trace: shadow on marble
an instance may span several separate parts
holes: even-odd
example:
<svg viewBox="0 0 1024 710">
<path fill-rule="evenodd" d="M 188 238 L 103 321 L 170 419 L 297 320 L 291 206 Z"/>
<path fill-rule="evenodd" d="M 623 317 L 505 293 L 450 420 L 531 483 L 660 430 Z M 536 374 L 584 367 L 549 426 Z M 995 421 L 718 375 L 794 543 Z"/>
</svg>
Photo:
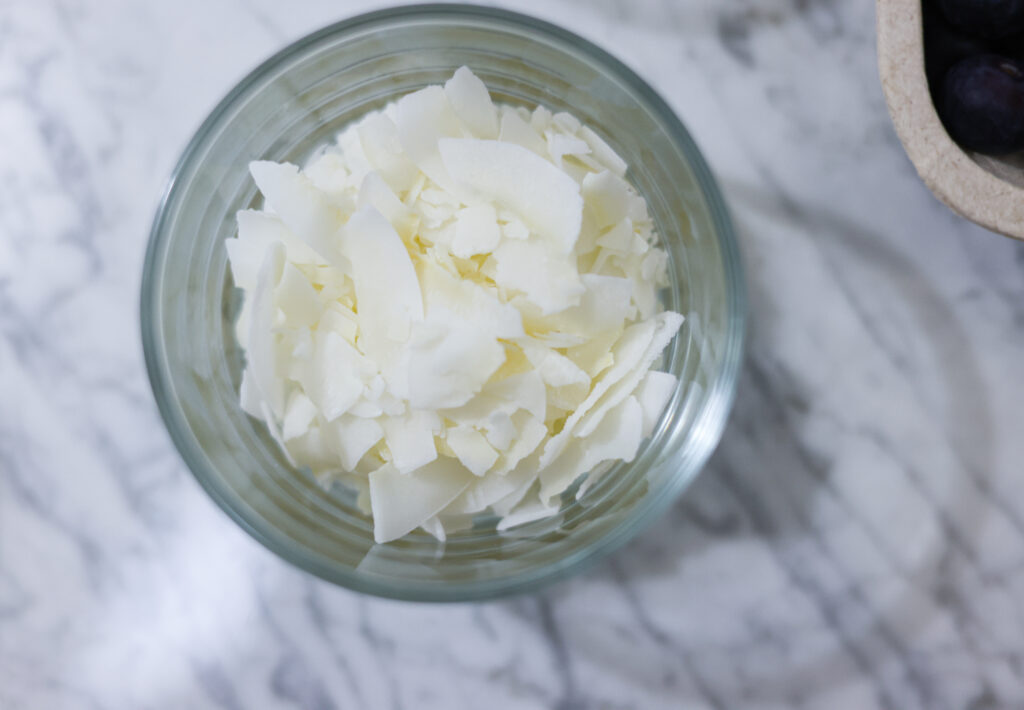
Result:
<svg viewBox="0 0 1024 710">
<path fill-rule="evenodd" d="M 880 664 L 902 665 L 908 681 L 904 689 L 923 703 L 932 695 L 929 678 L 910 652 L 936 623 L 970 624 L 971 607 L 962 596 L 965 580 L 984 576 L 975 557 L 976 533 L 992 522 L 993 511 L 1024 531 L 1014 511 L 991 492 L 993 424 L 975 347 L 944 296 L 914 262 L 888 242 L 890 235 L 872 232 L 826 209 L 809 209 L 785 198 L 743 185 L 726 185 L 743 235 L 766 223 L 790 230 L 828 274 L 836 292 L 857 314 L 865 345 L 895 380 L 908 383 L 907 396 L 921 408 L 886 412 L 887 403 L 869 394 L 849 403 L 850 412 L 823 411 L 822 395 L 802 374 L 799 363 L 784 361 L 769 335 L 781 319 L 811 319 L 809 313 L 782 312 L 793 295 L 779 297 L 779 284 L 767 282 L 755 259 L 747 262 L 751 308 L 748 350 L 734 410 L 721 444 L 701 476 L 661 520 L 592 574 L 620 586 L 660 645 L 684 655 L 700 650 L 678 634 L 658 631 L 671 614 L 692 615 L 693 607 L 723 609 L 717 594 L 729 596 L 743 571 L 734 569 L 761 556 L 810 607 L 835 642 L 830 651 L 794 661 L 779 655 L 758 693 L 761 699 L 781 700 L 796 687 L 834 687 L 853 678 L 869 678 L 881 688 Z M 865 499 L 896 494 L 882 489 L 851 497 L 848 479 L 841 488 L 833 478 L 840 458 L 814 419 L 831 418 L 833 427 L 878 449 L 898 465 L 909 489 L 931 506 L 924 541 L 908 557 L 899 538 L 864 510 Z M 873 327 L 871 309 L 857 295 L 862 288 L 885 289 L 912 316 L 925 347 L 901 347 Z M 927 412 L 910 428 L 949 442 L 949 468 L 964 474 L 937 485 L 936 472 L 923 466 L 913 443 L 899 438 L 909 412 Z M 647 608 L 649 589 L 677 588 L 678 608 Z M 939 377 L 922 381 L 914 373 L 920 358 L 928 358 Z M 857 357 L 860 353 L 838 353 L 827 345 L 816 357 Z M 725 571 L 726 581 L 697 579 L 709 570 Z M 556 601 L 573 592 L 558 586 L 550 594 Z M 576 648 L 600 663 L 600 649 Z M 863 548 L 848 544 L 851 529 L 862 541 Z M 735 604 L 737 612 L 750 611 L 750 601 Z M 756 643 L 755 632 L 738 647 Z M 766 628 L 782 622 L 765 617 Z"/>
<path fill-rule="evenodd" d="M 903 253 L 888 244 L 886 235 L 873 232 L 825 209 L 807 210 L 754 188 L 732 184 L 726 189 L 737 208 L 741 233 L 754 231 L 757 220 L 783 221 L 795 226 L 812 238 L 836 284 L 855 308 L 870 342 L 908 382 L 925 406 L 952 403 L 942 408 L 943 431 L 966 474 L 961 486 L 982 492 L 982 499 L 1016 520 L 1017 516 L 993 495 L 989 483 L 993 438 L 990 406 L 972 343 L 949 304 L 921 270 Z M 663 520 L 635 544 L 659 546 L 672 540 L 682 555 L 671 566 L 723 538 L 751 535 L 771 541 L 815 533 L 811 508 L 828 484 L 832 460 L 814 447 L 808 419 L 818 416 L 815 393 L 803 382 L 797 367 L 779 360 L 765 333 L 780 316 L 775 284 L 765 283 L 759 271 L 747 263 L 751 305 L 748 345 L 736 403 L 722 442 L 701 477 Z M 895 346 L 875 329 L 869 309 L 857 303 L 857 289 L 881 283 L 910 310 L 927 341 L 927 355 L 936 363 L 945 391 L 934 397 L 926 383 L 914 383 L 915 354 Z M 982 525 L 985 511 L 979 506 L 965 518 L 962 508 L 979 497 L 954 490 L 937 504 L 943 514 L 943 532 L 956 539 L 956 529 Z M 847 419 L 898 459 L 905 458 L 900 445 L 874 430 L 872 408 L 886 403 L 864 400 L 850 404 L 859 409 Z M 922 579 L 917 581 L 933 587 L 939 579 Z M 931 574 L 934 565 L 925 562 L 921 569 Z"/>
</svg>

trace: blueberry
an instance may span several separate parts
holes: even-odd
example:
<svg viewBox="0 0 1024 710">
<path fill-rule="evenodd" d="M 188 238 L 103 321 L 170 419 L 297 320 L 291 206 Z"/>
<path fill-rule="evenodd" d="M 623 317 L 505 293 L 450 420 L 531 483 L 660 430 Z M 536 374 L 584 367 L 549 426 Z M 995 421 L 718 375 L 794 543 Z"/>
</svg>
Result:
<svg viewBox="0 0 1024 710">
<path fill-rule="evenodd" d="M 1024 60 L 1024 31 L 1000 39 L 992 44 L 993 52 L 998 54 L 1016 59 Z"/>
<path fill-rule="evenodd" d="M 970 56 L 991 53 L 1005 53 L 996 49 L 996 43 L 967 35 L 949 24 L 933 2 L 925 2 L 924 7 L 923 27 L 924 33 L 924 46 L 926 54 L 926 73 L 931 94 L 936 105 L 941 105 L 943 81 L 949 69 L 958 62 Z"/>
<path fill-rule="evenodd" d="M 967 58 L 959 62 L 947 73 L 944 86 L 941 116 L 950 136 L 966 149 L 996 155 L 1024 150 L 1024 62 L 989 54 Z"/>
<path fill-rule="evenodd" d="M 981 37 L 992 38 L 1005 37 L 1024 30 L 1024 0 L 938 0 L 943 12 L 951 23 L 967 32 Z"/>
</svg>

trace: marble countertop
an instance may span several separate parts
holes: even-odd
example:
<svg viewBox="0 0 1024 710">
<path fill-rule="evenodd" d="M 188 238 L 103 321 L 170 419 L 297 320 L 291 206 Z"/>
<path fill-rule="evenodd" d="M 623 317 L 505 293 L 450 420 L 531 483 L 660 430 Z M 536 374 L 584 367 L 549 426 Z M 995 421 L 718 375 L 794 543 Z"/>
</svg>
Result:
<svg viewBox="0 0 1024 710">
<path fill-rule="evenodd" d="M 749 350 L 735 410 L 722 444 L 701 479 L 651 530 L 595 569 L 536 595 L 477 605 L 427 606 L 375 600 L 327 585 L 285 564 L 247 537 L 200 490 L 168 441 L 144 373 L 136 318 L 140 270 L 150 220 L 166 177 L 184 144 L 212 105 L 246 71 L 283 44 L 331 21 L 379 5 L 370 1 L 183 0 L 172 2 L 44 0 L 0 5 L 0 706 L 6 710 L 164 708 L 453 709 L 457 708 L 658 709 L 992 710 L 1024 706 L 1024 246 L 953 217 L 919 182 L 890 125 L 876 73 L 872 3 L 831 0 L 536 0 L 504 4 L 558 22 L 605 46 L 649 80 L 682 116 L 718 174 L 741 231 L 751 297 Z"/>
</svg>

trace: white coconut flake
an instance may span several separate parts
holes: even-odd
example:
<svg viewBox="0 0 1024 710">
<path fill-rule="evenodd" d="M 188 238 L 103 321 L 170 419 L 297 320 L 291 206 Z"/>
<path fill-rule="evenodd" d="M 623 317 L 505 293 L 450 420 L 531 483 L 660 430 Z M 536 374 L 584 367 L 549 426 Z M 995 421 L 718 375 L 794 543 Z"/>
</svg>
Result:
<svg viewBox="0 0 1024 710">
<path fill-rule="evenodd" d="M 348 193 L 348 187 L 352 178 L 349 172 L 351 162 L 338 152 L 330 150 L 322 150 L 303 168 L 302 173 L 309 178 L 315 188 L 323 192 L 330 201 L 347 213 L 353 211 L 351 197 Z"/>
<path fill-rule="evenodd" d="M 361 185 L 357 201 L 357 205 L 359 209 L 370 207 L 374 208 L 387 220 L 402 239 L 411 240 L 415 235 L 418 225 L 418 219 L 414 213 L 406 207 L 380 175 L 375 172 L 369 172 L 364 178 Z"/>
<path fill-rule="evenodd" d="M 623 177 L 627 171 L 628 165 L 600 136 L 587 126 L 582 126 L 578 132 L 579 136 L 588 143 L 595 158 L 616 176 Z"/>
<path fill-rule="evenodd" d="M 239 393 L 242 410 L 263 422 L 291 466 L 308 468 L 325 489 L 339 482 L 355 491 L 358 508 L 373 517 L 375 540 L 386 543 L 419 528 L 443 542 L 495 514 L 504 535 L 523 535 L 511 529 L 545 517 L 555 529 L 561 494 L 581 478 L 578 495 L 619 461 L 633 461 L 644 438 L 651 435 L 679 384 L 672 374 L 650 371 L 681 324 L 681 315 L 661 311 L 658 290 L 668 283 L 668 263 L 644 200 L 624 177 L 628 167 L 596 133 L 569 113 L 494 104 L 481 80 L 464 66 L 444 85 L 416 91 L 344 128 L 333 143 L 317 150 L 304 168 L 260 161 L 250 164 L 266 208 L 238 212 L 238 236 L 225 242 L 234 284 L 245 296 L 234 329 L 247 357 Z"/>
<path fill-rule="evenodd" d="M 485 476 L 474 482 L 444 510 L 445 515 L 479 513 L 501 500 L 505 499 L 521 490 L 525 493 L 525 489 L 536 479 L 538 472 L 536 459 L 528 459 L 521 462 L 511 471 L 504 475 L 493 475 Z"/>
<path fill-rule="evenodd" d="M 251 290 L 255 288 L 259 268 L 268 249 L 275 243 L 281 242 L 286 247 L 286 257 L 288 261 L 297 264 L 316 264 L 325 263 L 310 247 L 292 233 L 276 215 L 252 210 L 242 210 L 235 214 L 238 226 L 238 237 L 225 242 L 235 286 L 244 290 Z"/>
<path fill-rule="evenodd" d="M 508 450 L 518 433 L 516 428 L 512 421 L 511 416 L 506 412 L 497 410 L 490 413 L 486 420 L 482 425 L 487 440 L 497 451 L 502 452 Z"/>
<path fill-rule="evenodd" d="M 343 469 L 347 471 L 354 471 L 362 458 L 383 438 L 384 432 L 380 423 L 373 419 L 364 419 L 349 415 L 343 415 L 330 424 L 323 427 L 325 439 L 333 450 L 338 458 Z"/>
<path fill-rule="evenodd" d="M 447 538 L 445 527 L 439 516 L 435 515 L 427 519 L 420 527 L 426 532 L 434 537 L 440 542 L 445 542 Z"/>
<path fill-rule="evenodd" d="M 558 512 L 559 508 L 558 504 L 546 504 L 540 501 L 528 501 L 521 504 L 513 510 L 503 516 L 496 528 L 500 531 L 505 531 L 515 527 L 547 518 Z"/>
<path fill-rule="evenodd" d="M 444 92 L 455 112 L 476 138 L 497 139 L 499 130 L 498 113 L 490 98 L 489 93 L 484 83 L 464 66 L 459 68 L 444 86 Z"/>
<path fill-rule="evenodd" d="M 476 476 L 482 476 L 488 471 L 498 458 L 498 453 L 488 442 L 482 433 L 469 426 L 460 426 L 447 429 L 446 440 L 448 445 L 462 464 Z"/>
<path fill-rule="evenodd" d="M 437 452 L 434 440 L 435 425 L 436 415 L 424 412 L 413 412 L 405 416 L 386 418 L 383 422 L 385 439 L 391 454 L 393 464 L 400 473 L 408 473 L 429 463 L 437 458 Z"/>
<path fill-rule="evenodd" d="M 544 139 L 533 128 L 528 122 L 524 120 L 513 111 L 508 111 L 503 113 L 501 118 L 499 140 L 503 142 L 517 144 L 544 158 L 548 153 L 548 147 Z"/>
<path fill-rule="evenodd" d="M 533 232 L 545 238 L 556 253 L 567 254 L 572 250 L 580 231 L 583 203 L 579 187 L 573 179 L 547 161 L 519 145 L 489 140 L 441 138 L 437 143 L 446 171 L 464 190 L 513 210 L 520 215 Z"/>
<path fill-rule="evenodd" d="M 269 205 L 289 229 L 329 263 L 343 269 L 347 266 L 337 251 L 337 233 L 344 221 L 345 215 L 293 164 L 264 161 L 253 161 L 249 167 L 253 178 Z"/>
<path fill-rule="evenodd" d="M 509 414 L 522 410 L 530 413 L 534 418 L 543 421 L 545 417 L 546 407 L 546 394 L 543 379 L 538 371 L 529 371 L 502 379 L 488 386 L 486 391 L 487 395 L 506 403 Z"/>
<path fill-rule="evenodd" d="M 480 204 L 461 209 L 455 216 L 455 234 L 451 246 L 452 255 L 462 258 L 468 258 L 480 254 L 488 254 L 496 248 L 501 238 L 501 232 L 497 222 L 497 215 L 494 207 L 489 204 Z"/>
<path fill-rule="evenodd" d="M 532 339 L 527 338 L 518 342 L 528 360 L 540 375 L 545 384 L 554 387 L 560 387 L 568 385 L 584 384 L 589 385 L 590 379 L 587 373 L 567 357 L 547 346 Z"/>
<path fill-rule="evenodd" d="M 355 213 L 342 230 L 342 250 L 352 264 L 357 302 L 360 334 L 359 345 L 362 351 L 379 363 L 385 364 L 390 361 L 395 343 L 394 334 L 408 331 L 410 324 L 423 319 L 422 297 L 417 277 L 408 253 L 399 236 L 389 222 L 374 208 L 364 208 Z"/>
<path fill-rule="evenodd" d="M 501 287 L 520 292 L 544 314 L 556 313 L 578 304 L 585 289 L 573 264 L 550 251 L 545 244 L 529 241 L 504 241 L 492 255 L 496 265 L 494 280 Z"/>
<path fill-rule="evenodd" d="M 620 254 L 627 254 L 632 250 L 635 236 L 632 221 L 627 217 L 609 228 L 598 237 L 596 244 L 601 247 L 613 250 Z"/>
<path fill-rule="evenodd" d="M 647 371 L 678 331 L 683 321 L 683 316 L 675 312 L 667 311 L 654 317 L 655 329 L 650 342 L 636 365 L 617 382 L 611 384 L 599 403 L 580 417 L 578 429 L 572 433 L 577 437 L 589 437 L 607 411 L 614 407 L 632 392 Z"/>
<path fill-rule="evenodd" d="M 258 418 L 262 418 L 263 414 L 263 402 L 258 388 L 253 382 L 253 377 L 251 368 L 247 368 L 243 370 L 240 385 L 240 404 L 243 411 L 253 417 Z"/>
<path fill-rule="evenodd" d="M 544 501 L 549 501 L 563 492 L 580 476 L 605 460 L 620 460 L 628 463 L 633 460 L 643 438 L 642 429 L 643 412 L 635 397 L 629 397 L 611 410 L 603 418 L 592 436 L 584 440 L 574 440 L 566 450 L 550 465 L 542 470 L 539 477 L 541 483 L 540 498 Z"/>
<path fill-rule="evenodd" d="M 633 294 L 633 282 L 625 278 L 592 274 L 582 274 L 580 278 L 583 289 L 578 305 L 562 311 L 544 321 L 549 327 L 563 332 L 579 334 L 589 338 L 606 331 L 620 327 L 626 320 L 631 318 L 634 308 L 631 302 Z"/>
<path fill-rule="evenodd" d="M 559 133 L 552 133 L 548 136 L 546 148 L 548 153 L 555 165 L 563 168 L 563 157 L 567 155 L 577 156 L 586 154 L 590 152 L 590 148 L 586 142 L 574 137 Z"/>
<path fill-rule="evenodd" d="M 582 193 L 588 213 L 592 216 L 597 227 L 602 229 L 620 222 L 628 216 L 632 190 L 625 181 L 609 171 L 604 171 L 600 173 L 589 173 L 584 179 L 582 185 Z"/>
<path fill-rule="evenodd" d="M 652 321 L 644 321 L 628 327 L 612 351 L 614 365 L 597 380 L 589 395 L 565 422 L 561 431 L 547 441 L 540 462 L 542 467 L 546 467 L 561 454 L 580 420 L 601 398 L 611 387 L 639 367 L 639 363 L 654 337 L 656 326 Z"/>
<path fill-rule="evenodd" d="M 647 437 L 651 435 L 669 400 L 678 386 L 678 380 L 673 374 L 653 370 L 646 373 L 635 393 L 643 412 L 643 436 Z"/>
<path fill-rule="evenodd" d="M 423 259 L 417 263 L 417 274 L 420 280 L 426 312 L 431 313 L 436 309 L 449 312 L 466 323 L 474 323 L 479 328 L 489 333 L 495 338 L 516 338 L 524 335 L 521 313 L 512 305 L 501 302 L 497 290 L 466 279 L 459 278 L 433 262 Z"/>
<path fill-rule="evenodd" d="M 543 421 L 524 411 L 512 415 L 512 419 L 516 426 L 519 433 L 518 437 L 512 444 L 499 458 L 494 470 L 498 475 L 503 475 L 514 469 L 527 457 L 535 453 L 542 442 L 549 434 L 548 430 Z"/>
<path fill-rule="evenodd" d="M 487 329 L 481 329 L 461 319 L 454 313 L 443 308 L 434 308 L 430 313 L 428 319 L 413 329 L 402 367 L 407 375 L 406 393 L 411 406 L 416 409 L 434 410 L 462 406 L 481 390 L 486 382 L 505 360 L 504 349 Z"/>
<path fill-rule="evenodd" d="M 560 129 L 565 134 L 569 136 L 573 136 L 581 129 L 582 125 L 580 121 L 575 116 L 563 111 L 554 114 L 552 117 L 552 123 Z"/>
<path fill-rule="evenodd" d="M 449 174 L 439 152 L 439 140 L 447 138 L 458 138 L 464 135 L 462 124 L 453 110 L 442 87 L 432 86 L 405 96 L 395 104 L 395 121 L 398 138 L 403 149 L 412 162 L 435 183 L 450 192 L 462 194 Z"/>
<path fill-rule="evenodd" d="M 358 133 L 363 151 L 372 167 L 397 195 L 409 190 L 421 172 L 405 153 L 399 140 L 397 128 L 392 120 L 382 112 L 373 112 L 360 121 L 356 129 Z"/>
<path fill-rule="evenodd" d="M 285 442 L 289 441 L 307 433 L 317 414 L 317 407 L 305 393 L 299 390 L 293 390 L 286 405 L 282 428 L 282 437 Z"/>
<path fill-rule="evenodd" d="M 303 273 L 293 263 L 285 263 L 281 278 L 275 289 L 274 295 L 277 307 L 282 311 L 286 320 L 290 326 L 307 328 L 313 326 L 318 322 L 323 308 L 316 291 Z"/>
<path fill-rule="evenodd" d="M 369 488 L 374 525 L 375 542 L 382 543 L 402 537 L 439 513 L 469 486 L 476 478 L 459 463 L 449 458 L 442 458 L 410 473 L 400 473 L 393 464 L 386 464 L 369 475 Z"/>
<path fill-rule="evenodd" d="M 376 374 L 375 366 L 334 330 L 314 335 L 314 349 L 312 358 L 297 368 L 296 377 L 311 400 L 315 403 L 324 419 L 330 422 L 347 412 L 358 400 L 365 390 L 368 380 Z"/>
</svg>

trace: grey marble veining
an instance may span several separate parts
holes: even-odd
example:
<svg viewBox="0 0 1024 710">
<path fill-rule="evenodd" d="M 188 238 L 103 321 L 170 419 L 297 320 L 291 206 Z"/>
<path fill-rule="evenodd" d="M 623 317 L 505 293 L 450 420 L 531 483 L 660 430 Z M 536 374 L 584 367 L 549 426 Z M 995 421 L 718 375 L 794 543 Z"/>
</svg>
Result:
<svg viewBox="0 0 1024 710">
<path fill-rule="evenodd" d="M 214 102 L 247 70 L 284 43 L 335 19 L 378 6 L 377 2 L 218 0 L 165 3 L 14 0 L 0 8 L 0 707 L 16 709 L 309 708 L 698 709 L 991 710 L 1024 706 L 1024 248 L 951 216 L 920 184 L 892 132 L 875 72 L 872 3 L 834 0 L 537 0 L 504 4 L 554 20 L 609 48 L 661 91 L 691 129 L 724 186 L 741 233 L 752 301 L 749 350 L 734 416 L 719 450 L 692 491 L 642 537 L 592 571 L 537 595 L 481 605 L 421 606 L 374 600 L 329 586 L 283 564 L 228 521 L 185 472 L 159 421 L 144 374 L 137 328 L 138 279 L 148 226 L 166 176 L 185 142 Z"/>
</svg>

